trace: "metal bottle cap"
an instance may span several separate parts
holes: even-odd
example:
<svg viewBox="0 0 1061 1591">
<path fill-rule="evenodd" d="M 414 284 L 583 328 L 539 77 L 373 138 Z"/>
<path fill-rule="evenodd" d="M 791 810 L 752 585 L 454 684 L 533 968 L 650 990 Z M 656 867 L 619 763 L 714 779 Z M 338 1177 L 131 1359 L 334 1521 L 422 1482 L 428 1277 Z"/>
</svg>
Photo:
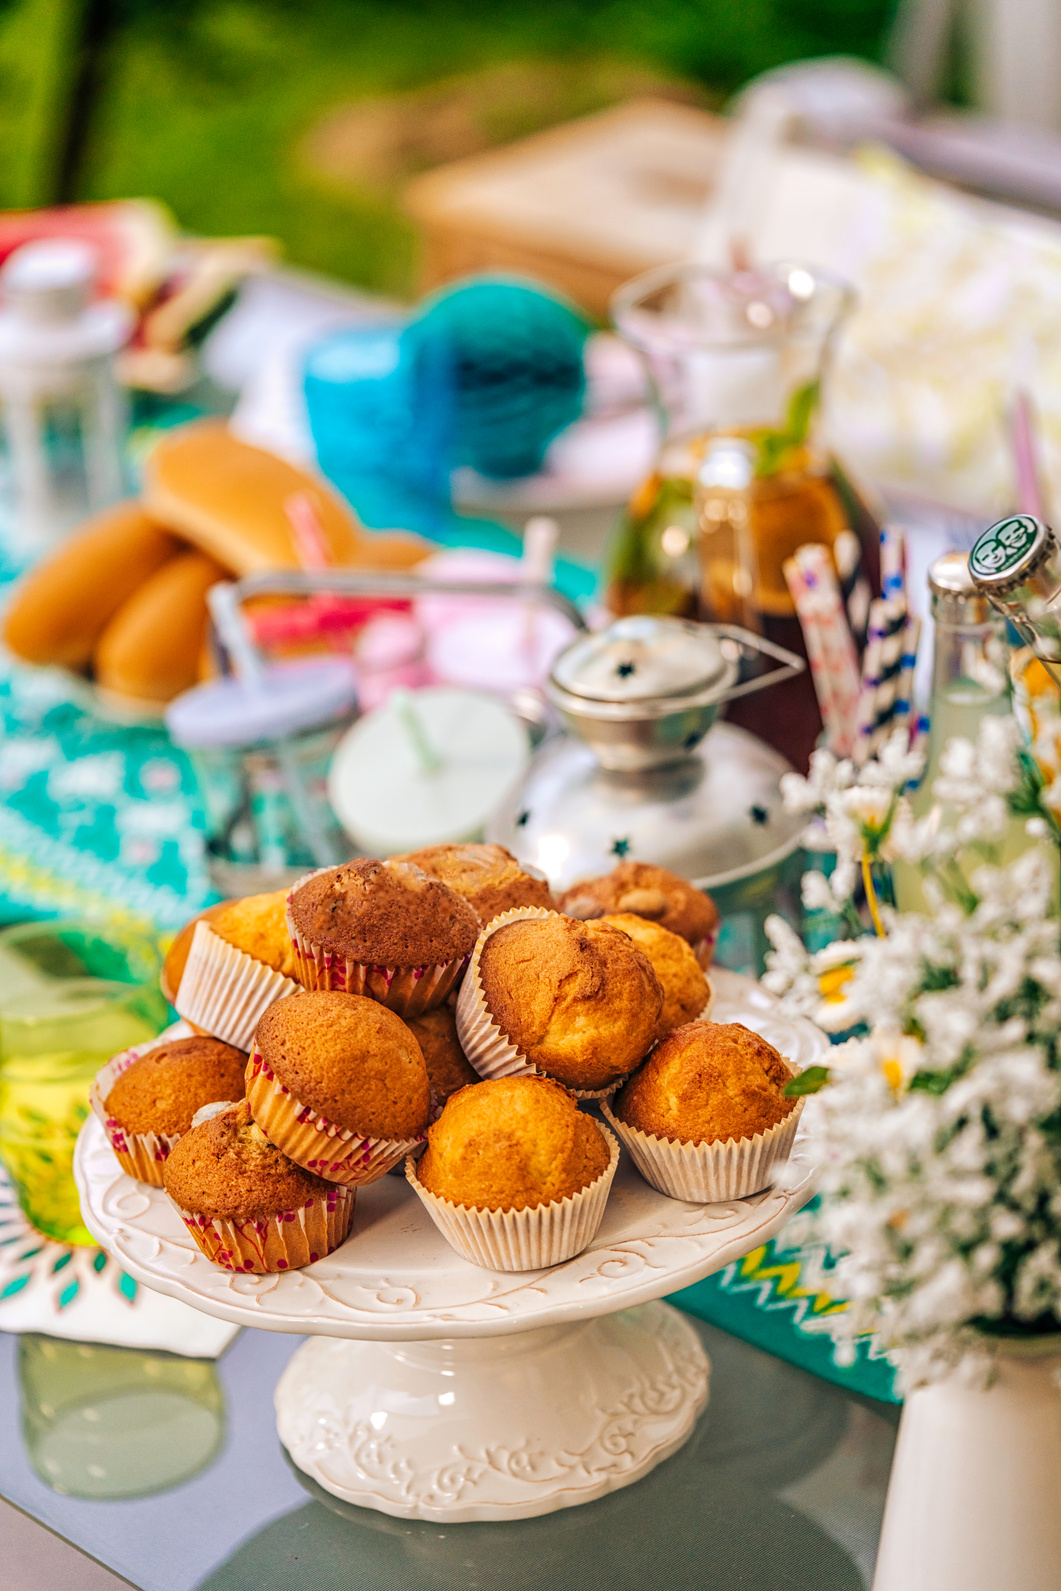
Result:
<svg viewBox="0 0 1061 1591">
<path fill-rule="evenodd" d="M 1057 542 L 1051 529 L 1042 521 L 1028 514 L 1018 514 L 998 521 L 981 534 L 974 546 L 968 560 L 970 574 L 978 589 L 988 596 L 1002 595 L 1024 584 L 1039 571 L 1052 555 L 1057 554 Z"/>
<path fill-rule="evenodd" d="M 976 586 L 969 565 L 970 559 L 962 552 L 952 551 L 937 557 L 930 567 L 928 576 L 933 618 L 938 622 L 951 626 L 978 625 L 990 622 L 993 616 L 990 600 Z"/>
</svg>

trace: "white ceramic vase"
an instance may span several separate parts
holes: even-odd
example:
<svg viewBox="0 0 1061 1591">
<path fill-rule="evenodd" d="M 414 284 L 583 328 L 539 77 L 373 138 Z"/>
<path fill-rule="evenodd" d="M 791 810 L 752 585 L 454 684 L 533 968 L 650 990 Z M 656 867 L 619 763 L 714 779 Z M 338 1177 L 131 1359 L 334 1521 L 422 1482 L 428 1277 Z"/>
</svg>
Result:
<svg viewBox="0 0 1061 1591">
<path fill-rule="evenodd" d="M 983 1390 L 965 1386 L 958 1374 L 910 1393 L 904 1406 L 888 1492 L 873 1591 L 1061 1591 L 1061 1338 L 1054 1336 L 1035 1342 L 1004 1343 L 999 1347 L 995 1381 Z"/>
</svg>

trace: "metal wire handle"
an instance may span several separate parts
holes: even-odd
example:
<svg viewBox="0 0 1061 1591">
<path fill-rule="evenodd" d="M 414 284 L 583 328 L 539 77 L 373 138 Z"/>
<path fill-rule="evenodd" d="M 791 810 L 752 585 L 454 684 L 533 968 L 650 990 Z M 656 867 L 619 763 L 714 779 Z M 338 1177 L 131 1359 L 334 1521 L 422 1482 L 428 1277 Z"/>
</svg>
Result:
<svg viewBox="0 0 1061 1591">
<path fill-rule="evenodd" d="M 327 592 L 385 597 L 413 597 L 430 594 L 513 598 L 552 607 L 566 617 L 579 633 L 588 631 L 586 620 L 577 606 L 553 586 L 530 582 L 512 581 L 487 582 L 464 580 L 451 581 L 408 573 L 344 569 L 268 571 L 245 576 L 234 582 L 224 582 L 210 589 L 210 608 L 221 633 L 232 627 L 242 630 L 250 647 L 255 645 L 243 622 L 240 608 L 248 598 L 266 595 L 312 595 Z M 728 643 L 744 659 L 749 653 L 773 659 L 779 666 L 724 690 L 717 699 L 723 702 L 743 697 L 799 675 L 807 668 L 804 658 L 739 626 L 721 623 L 707 626 L 718 637 L 725 652 Z"/>
</svg>

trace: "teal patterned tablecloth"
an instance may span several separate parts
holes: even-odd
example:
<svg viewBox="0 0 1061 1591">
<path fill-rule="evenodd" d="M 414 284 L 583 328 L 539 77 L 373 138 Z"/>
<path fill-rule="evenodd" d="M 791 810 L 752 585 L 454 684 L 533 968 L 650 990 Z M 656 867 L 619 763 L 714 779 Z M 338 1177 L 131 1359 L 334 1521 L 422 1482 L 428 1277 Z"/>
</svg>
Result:
<svg viewBox="0 0 1061 1591">
<path fill-rule="evenodd" d="M 161 931 L 176 929 L 212 896 L 204 857 L 203 812 L 189 761 L 174 748 L 162 727 L 128 727 L 105 722 L 77 703 L 59 672 L 6 665 L 0 678 L 0 921 L 14 921 L 36 916 L 74 915 Z"/>
<path fill-rule="evenodd" d="M 172 746 L 162 726 L 126 726 L 105 721 L 93 712 L 76 685 L 59 671 L 23 667 L 8 660 L 0 664 L 0 922 L 73 915 L 168 936 L 213 897 L 205 863 L 203 810 L 188 759 Z M 896 1402 L 891 1364 L 866 1343 L 851 1368 L 837 1365 L 827 1324 L 834 1302 L 806 1286 L 802 1253 L 785 1246 L 784 1234 L 721 1272 L 672 1296 L 678 1306 L 780 1357 L 866 1396 Z M 17 571 L 0 563 L 0 593 Z"/>
</svg>

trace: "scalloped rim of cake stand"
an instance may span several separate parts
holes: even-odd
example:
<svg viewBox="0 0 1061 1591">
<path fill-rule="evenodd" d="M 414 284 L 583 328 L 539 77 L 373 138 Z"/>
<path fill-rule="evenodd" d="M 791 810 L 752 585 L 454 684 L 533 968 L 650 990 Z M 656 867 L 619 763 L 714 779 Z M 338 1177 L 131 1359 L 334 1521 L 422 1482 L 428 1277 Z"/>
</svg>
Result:
<svg viewBox="0 0 1061 1591">
<path fill-rule="evenodd" d="M 302 1270 L 263 1276 L 229 1273 L 203 1257 L 163 1191 L 136 1182 L 121 1171 L 96 1117 L 88 1117 L 78 1140 L 74 1166 L 85 1222 L 98 1242 L 140 1283 L 235 1324 L 292 1333 L 389 1342 L 491 1337 L 591 1319 L 654 1300 L 704 1278 L 768 1240 L 813 1194 L 815 1181 L 801 1128 L 792 1159 L 803 1174 L 785 1190 L 769 1189 L 746 1200 L 699 1206 L 660 1196 L 641 1179 L 624 1150 L 600 1231 L 590 1247 L 572 1260 L 543 1272 L 501 1274 L 470 1265 L 449 1248 L 404 1180 L 388 1177 L 359 1192 L 353 1233 L 337 1252 Z M 716 969 L 713 1020 L 744 1021 L 804 1068 L 828 1050 L 828 1038 L 806 1019 L 785 1016 L 774 998 L 750 979 Z"/>
</svg>

